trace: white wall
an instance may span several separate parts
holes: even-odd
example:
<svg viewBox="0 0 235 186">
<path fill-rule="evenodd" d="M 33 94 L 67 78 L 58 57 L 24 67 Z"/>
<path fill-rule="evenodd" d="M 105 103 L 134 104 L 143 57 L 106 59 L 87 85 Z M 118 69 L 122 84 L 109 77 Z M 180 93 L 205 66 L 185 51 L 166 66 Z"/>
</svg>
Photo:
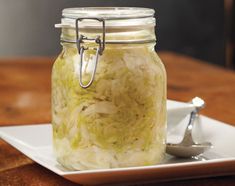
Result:
<svg viewBox="0 0 235 186">
<path fill-rule="evenodd" d="M 24 56 L 29 55 L 33 56 L 42 55 L 55 55 L 59 52 L 60 48 L 59 39 L 59 33 L 61 31 L 54 28 L 54 24 L 60 22 L 61 14 L 61 10 L 66 7 L 81 6 L 88 1 L 86 0 L 0 0 L 0 57 L 11 56 Z M 89 0 L 95 5 L 96 0 Z"/>
<path fill-rule="evenodd" d="M 57 55 L 60 50 L 59 38 L 60 30 L 54 28 L 54 24 L 60 22 L 61 14 L 61 10 L 68 7 L 95 6 L 140 6 L 153 8 L 156 10 L 157 24 L 157 49 L 174 51 L 219 64 L 223 64 L 224 60 L 224 16 L 223 0 L 161 0 L 0 0 L 0 57 L 15 56 L 20 56 Z"/>
<path fill-rule="evenodd" d="M 42 55 L 55 55 L 59 52 L 60 48 L 59 39 L 59 33 L 60 31 L 54 28 L 54 24 L 60 22 L 61 12 L 62 9 L 67 7 L 86 6 L 114 6 L 118 4 L 118 3 L 124 5 L 128 3 L 133 6 L 140 4 L 141 5 L 143 1 L 141 0 L 131 0 L 127 1 L 117 0 L 112 1 L 110 0 L 0 0 L 0 57 L 13 56 L 24 56 L 29 55 L 33 56 Z M 146 0 L 151 1 L 153 0 Z"/>
<path fill-rule="evenodd" d="M 59 21 L 60 13 L 60 7 L 52 7 L 55 1 L 43 0 L 38 1 L 34 0 L 0 0 L 0 56 L 8 56 L 35 55 L 39 55 L 43 54 L 47 55 L 51 55 L 56 53 L 59 47 L 59 34 L 58 30 L 54 29 L 53 24 Z M 61 0 L 58 0 L 56 2 L 60 4 Z"/>
</svg>

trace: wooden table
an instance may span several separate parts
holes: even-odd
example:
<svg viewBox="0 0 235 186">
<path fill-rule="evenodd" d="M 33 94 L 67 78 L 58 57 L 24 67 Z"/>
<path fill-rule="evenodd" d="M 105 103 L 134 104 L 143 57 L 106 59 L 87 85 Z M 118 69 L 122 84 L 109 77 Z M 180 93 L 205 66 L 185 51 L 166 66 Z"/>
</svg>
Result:
<svg viewBox="0 0 235 186">
<path fill-rule="evenodd" d="M 13 125 L 42 123 L 46 123 L 50 122 L 50 77 L 51 69 L 54 59 L 52 58 L 21 58 L 19 59 L 12 59 L 0 60 L 0 126 L 9 125 Z M 204 114 L 235 126 L 235 73 L 231 71 L 207 64 L 201 61 L 184 56 L 166 52 L 161 52 L 160 55 L 165 64 L 168 76 L 168 98 L 183 101 L 188 101 L 195 96 L 199 96 L 206 100 L 207 106 L 203 111 Z M 31 186 L 38 185 L 43 186 L 50 185 L 71 186 L 75 184 L 66 180 L 35 163 L 0 139 L 0 186 L 13 185 Z M 160 183 L 159 185 L 167 186 L 170 185 L 188 185 L 192 186 L 215 185 L 235 185 L 235 176 L 218 177 L 179 181 Z M 156 183 L 148 185 L 158 185 Z"/>
</svg>

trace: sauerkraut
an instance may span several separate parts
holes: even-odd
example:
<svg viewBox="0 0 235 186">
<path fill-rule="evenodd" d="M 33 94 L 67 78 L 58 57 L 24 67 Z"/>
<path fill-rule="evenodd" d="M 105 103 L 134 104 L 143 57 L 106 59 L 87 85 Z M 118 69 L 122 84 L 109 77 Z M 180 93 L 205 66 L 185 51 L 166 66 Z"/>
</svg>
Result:
<svg viewBox="0 0 235 186">
<path fill-rule="evenodd" d="M 63 51 L 56 61 L 53 67 L 52 80 L 52 117 L 54 146 L 57 159 L 62 165 L 71 170 L 79 170 L 135 166 L 152 165 L 160 162 L 164 154 L 165 150 L 166 110 L 166 80 L 164 68 L 151 46 L 146 45 L 142 46 L 126 47 L 120 46 L 107 46 L 102 56 L 99 56 L 99 60 L 94 81 L 90 87 L 86 89 L 81 88 L 79 84 L 79 56 L 75 47 L 64 47 Z M 90 80 L 90 75 L 93 68 L 94 55 L 95 51 L 89 50 L 84 53 L 83 80 L 84 84 Z"/>
</svg>

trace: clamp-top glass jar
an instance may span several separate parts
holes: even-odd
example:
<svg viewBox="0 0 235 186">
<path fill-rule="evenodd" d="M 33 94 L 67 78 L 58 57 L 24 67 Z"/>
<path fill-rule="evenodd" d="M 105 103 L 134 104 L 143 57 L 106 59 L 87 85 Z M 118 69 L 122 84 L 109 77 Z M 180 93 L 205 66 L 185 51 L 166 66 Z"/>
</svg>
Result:
<svg viewBox="0 0 235 186">
<path fill-rule="evenodd" d="M 63 10 L 62 23 L 55 26 L 62 28 L 61 41 L 63 49 L 53 66 L 52 79 L 52 115 L 54 147 L 58 161 L 69 169 L 78 170 L 151 165 L 160 162 L 165 152 L 166 120 L 166 76 L 164 66 L 154 50 L 155 40 L 154 26 L 155 28 L 154 10 L 146 8 L 131 8 L 121 7 L 90 8 L 69 8 Z"/>
</svg>

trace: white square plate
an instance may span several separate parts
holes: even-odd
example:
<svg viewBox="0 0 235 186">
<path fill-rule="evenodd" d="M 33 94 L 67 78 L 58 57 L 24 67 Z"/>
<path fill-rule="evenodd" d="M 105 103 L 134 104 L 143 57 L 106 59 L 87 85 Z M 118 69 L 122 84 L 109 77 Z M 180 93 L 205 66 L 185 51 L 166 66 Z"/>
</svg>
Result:
<svg viewBox="0 0 235 186">
<path fill-rule="evenodd" d="M 230 126 L 221 122 L 214 120 L 204 116 L 200 116 L 199 120 L 195 124 L 193 135 L 197 141 L 210 141 L 215 147 L 196 159 L 178 159 L 167 155 L 165 159 L 160 165 L 138 167 L 122 168 L 96 170 L 78 171 L 68 171 L 58 164 L 53 154 L 52 143 L 52 129 L 51 124 L 33 125 L 18 126 L 0 127 L 0 137 L 30 158 L 41 165 L 61 176 L 72 181 L 85 185 L 96 184 L 114 184 L 132 182 L 130 183 L 139 182 L 161 181 L 168 180 L 185 179 L 199 177 L 213 176 L 235 174 L 235 127 Z M 167 101 L 168 121 L 168 141 L 178 143 L 182 138 L 188 119 L 184 117 L 193 110 L 193 106 L 189 104 L 172 101 Z"/>
</svg>

